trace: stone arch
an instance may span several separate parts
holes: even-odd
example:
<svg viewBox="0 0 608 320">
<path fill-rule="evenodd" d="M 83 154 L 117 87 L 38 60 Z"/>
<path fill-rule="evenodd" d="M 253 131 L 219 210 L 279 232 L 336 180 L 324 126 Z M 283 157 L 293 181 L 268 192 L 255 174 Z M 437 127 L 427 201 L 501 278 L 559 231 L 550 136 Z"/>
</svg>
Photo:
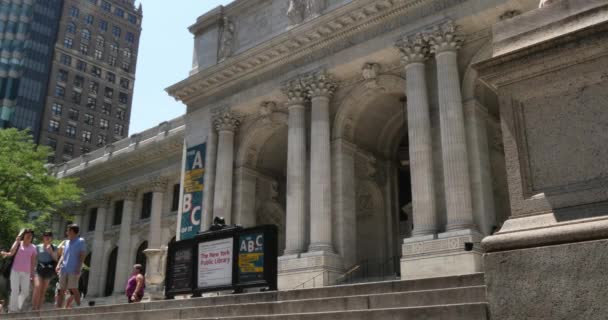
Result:
<svg viewBox="0 0 608 320">
<path fill-rule="evenodd" d="M 379 96 L 387 94 L 397 94 L 402 95 L 405 91 L 406 80 L 395 75 L 381 75 L 377 77 L 378 88 L 370 88 L 363 83 L 353 87 L 343 100 L 339 104 L 333 124 L 332 139 L 344 138 L 348 141 L 353 142 L 355 128 L 362 110 L 366 108 L 373 99 Z"/>
<path fill-rule="evenodd" d="M 277 129 L 288 124 L 288 117 L 285 113 L 279 112 L 274 112 L 266 117 L 259 117 L 247 125 L 243 127 L 240 133 L 241 139 L 237 149 L 235 161 L 236 167 L 247 165 L 251 167 L 255 167 L 257 163 L 260 152 L 266 141 L 271 138 Z"/>
<path fill-rule="evenodd" d="M 135 256 L 135 262 L 136 264 L 140 264 L 143 266 L 142 270 L 144 274 L 146 269 L 147 261 L 146 255 L 144 254 L 144 250 L 148 249 L 148 241 L 146 240 L 142 242 L 141 243 L 137 248 Z"/>
<path fill-rule="evenodd" d="M 493 48 L 492 43 L 489 41 L 483 45 L 472 58 L 464 73 L 462 82 L 461 89 L 463 101 L 466 101 L 474 97 L 478 78 L 478 72 L 471 66 L 474 64 L 484 60 L 492 57 L 493 52 Z"/>
<path fill-rule="evenodd" d="M 116 269 L 118 252 L 118 246 L 115 246 L 109 253 L 107 260 L 103 260 L 106 262 L 107 266 L 106 272 L 105 283 L 103 283 L 104 292 L 103 296 L 109 296 L 113 294 L 116 272 L 120 271 Z"/>
</svg>

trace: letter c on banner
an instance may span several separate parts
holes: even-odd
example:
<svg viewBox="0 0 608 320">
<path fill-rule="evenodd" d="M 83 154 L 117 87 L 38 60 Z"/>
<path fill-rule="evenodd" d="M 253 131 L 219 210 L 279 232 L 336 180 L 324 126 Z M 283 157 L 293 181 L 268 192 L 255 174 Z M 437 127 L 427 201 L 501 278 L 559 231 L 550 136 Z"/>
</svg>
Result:
<svg viewBox="0 0 608 320">
<path fill-rule="evenodd" d="M 196 219 L 196 213 L 201 211 L 201 206 L 198 206 L 194 207 L 191 213 L 191 214 L 190 218 L 193 225 L 200 225 L 201 219 Z"/>
</svg>

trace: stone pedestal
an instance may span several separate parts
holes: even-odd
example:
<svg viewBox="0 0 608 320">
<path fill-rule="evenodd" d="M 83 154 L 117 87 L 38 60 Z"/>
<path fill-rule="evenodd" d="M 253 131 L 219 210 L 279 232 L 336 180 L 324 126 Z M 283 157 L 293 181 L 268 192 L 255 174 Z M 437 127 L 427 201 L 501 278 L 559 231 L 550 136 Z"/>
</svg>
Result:
<svg viewBox="0 0 608 320">
<path fill-rule="evenodd" d="M 514 319 L 603 319 L 608 312 L 608 305 L 604 303 L 608 279 L 605 266 L 608 262 L 606 246 L 608 241 L 608 150 L 606 146 L 608 91 L 608 2 L 593 0 L 560 0 L 494 26 L 494 57 L 475 66 L 483 81 L 498 92 L 512 215 L 499 232 L 483 241 L 486 282 L 491 315 L 493 320 Z"/>
<path fill-rule="evenodd" d="M 146 288 L 145 292 L 150 300 L 160 300 L 164 299 L 164 289 L 165 267 L 167 247 L 163 247 L 159 249 L 148 249 L 144 250 L 147 260 L 145 280 L 146 280 Z"/>
<path fill-rule="evenodd" d="M 483 271 L 482 258 L 482 254 L 480 246 L 480 242 L 483 236 L 477 232 L 470 230 L 461 230 L 432 235 L 416 237 L 405 239 L 402 247 L 401 270 L 401 279 L 415 279 L 442 276 L 450 276 L 477 273 Z M 468 252 L 465 248 L 465 243 L 470 243 L 474 246 Z"/>
<path fill-rule="evenodd" d="M 317 251 L 315 252 L 305 253 L 297 255 L 287 255 L 279 257 L 278 262 L 278 286 L 279 290 L 286 290 L 320 287 L 331 285 L 335 285 L 337 279 L 344 273 L 342 259 L 339 255 Z"/>
</svg>

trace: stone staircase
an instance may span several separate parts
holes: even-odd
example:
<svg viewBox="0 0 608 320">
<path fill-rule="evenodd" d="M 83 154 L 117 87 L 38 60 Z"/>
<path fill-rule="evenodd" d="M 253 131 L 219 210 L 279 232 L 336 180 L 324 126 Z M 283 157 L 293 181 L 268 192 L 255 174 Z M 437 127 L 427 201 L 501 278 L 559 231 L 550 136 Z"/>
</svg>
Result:
<svg viewBox="0 0 608 320">
<path fill-rule="evenodd" d="M 281 319 L 312 319 L 316 320 L 335 319 L 364 320 L 377 319 L 397 319 L 488 320 L 483 273 L 461 276 L 401 281 L 391 281 L 286 291 L 241 294 L 134 304 L 127 304 L 77 308 L 72 310 L 55 310 L 3 315 L 4 319 L 75 319 L 99 320 L 103 319 L 122 320 L 155 319 L 238 319 L 246 320 Z"/>
</svg>

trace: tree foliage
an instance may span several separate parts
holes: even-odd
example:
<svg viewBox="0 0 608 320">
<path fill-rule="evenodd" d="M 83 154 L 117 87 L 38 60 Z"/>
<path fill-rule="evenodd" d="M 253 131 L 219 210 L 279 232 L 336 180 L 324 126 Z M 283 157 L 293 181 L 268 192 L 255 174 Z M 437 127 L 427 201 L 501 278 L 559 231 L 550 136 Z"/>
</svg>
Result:
<svg viewBox="0 0 608 320">
<path fill-rule="evenodd" d="M 20 131 L 16 129 L 2 129 L 0 133 L 0 246 L 4 248 L 11 245 L 19 229 L 25 227 L 36 227 L 40 228 L 44 225 L 48 226 L 51 217 L 60 214 L 59 208 L 78 203 L 82 194 L 81 188 L 76 185 L 75 178 L 59 179 L 49 174 L 45 165 L 47 158 L 51 151 L 48 147 L 35 145 L 31 136 L 28 131 Z M 33 221 L 29 218 L 33 216 L 37 216 Z"/>
</svg>

